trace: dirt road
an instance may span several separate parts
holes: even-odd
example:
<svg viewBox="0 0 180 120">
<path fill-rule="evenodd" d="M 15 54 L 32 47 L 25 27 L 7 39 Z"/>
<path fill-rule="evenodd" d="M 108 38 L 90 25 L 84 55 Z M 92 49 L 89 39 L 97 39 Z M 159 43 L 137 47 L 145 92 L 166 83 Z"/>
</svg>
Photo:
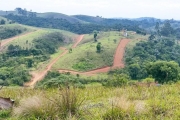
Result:
<svg viewBox="0 0 180 120">
<path fill-rule="evenodd" d="M 128 44 L 130 40 L 128 39 L 122 39 L 118 45 L 118 46 L 115 53 L 114 58 L 113 66 L 109 67 L 111 66 L 108 66 L 104 67 L 89 71 L 85 72 L 79 72 L 71 70 L 67 70 L 63 69 L 57 70 L 61 73 L 66 72 L 70 72 L 72 74 L 89 75 L 88 76 L 94 75 L 98 73 L 106 73 L 112 69 L 121 68 L 125 67 L 124 66 L 124 64 L 123 59 L 126 45 Z"/>
<path fill-rule="evenodd" d="M 39 73 L 35 72 L 33 72 L 31 73 L 32 77 L 31 81 L 24 84 L 24 86 L 28 87 L 32 86 L 33 87 L 36 83 L 37 82 L 43 79 L 48 72 L 50 70 L 51 70 L 52 67 L 54 63 L 56 63 L 61 57 L 65 55 L 68 51 L 67 49 L 61 48 L 64 49 L 64 52 L 61 54 L 51 62 L 49 63 L 45 70 Z M 82 39 L 83 39 L 84 35 L 79 35 L 76 40 L 72 47 L 73 48 L 75 48 Z"/>
<path fill-rule="evenodd" d="M 0 51 L 2 51 L 5 46 L 14 40 L 19 39 L 17 38 L 22 37 L 30 34 L 36 31 L 31 31 L 33 32 L 30 32 L 20 35 L 10 38 L 2 40 L 1 42 Z"/>
<path fill-rule="evenodd" d="M 124 64 L 123 59 L 126 45 L 128 44 L 130 40 L 128 39 L 122 39 L 119 44 L 116 50 L 116 52 L 114 56 L 114 60 L 113 64 L 112 69 L 119 68 L 123 68 L 124 66 Z"/>
<path fill-rule="evenodd" d="M 65 73 L 70 72 L 72 74 L 78 74 L 82 75 L 91 76 L 96 75 L 98 73 L 106 73 L 112 68 L 110 67 L 102 67 L 104 68 L 100 68 L 89 71 L 85 72 L 82 72 L 70 70 L 63 69 L 57 70 L 61 73 Z"/>
</svg>

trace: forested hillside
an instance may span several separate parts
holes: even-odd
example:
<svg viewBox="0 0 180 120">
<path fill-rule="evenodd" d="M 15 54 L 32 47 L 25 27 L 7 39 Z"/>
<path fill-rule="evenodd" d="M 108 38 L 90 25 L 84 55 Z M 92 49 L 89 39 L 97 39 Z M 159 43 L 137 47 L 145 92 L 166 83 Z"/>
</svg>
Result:
<svg viewBox="0 0 180 120">
<path fill-rule="evenodd" d="M 91 23 L 71 23 L 66 20 L 67 19 L 49 18 L 34 17 L 20 16 L 15 15 L 9 14 L 11 15 L 3 16 L 5 17 L 21 24 L 29 25 L 32 26 L 41 27 L 50 28 L 61 29 L 69 31 L 76 33 L 83 34 L 88 33 L 92 33 L 94 30 L 101 31 L 101 30 L 105 31 L 109 30 L 114 29 L 120 30 L 125 29 L 136 31 L 138 29 L 140 29 L 136 23 L 129 20 L 112 20 L 110 19 L 106 21 L 105 20 L 103 24 L 95 23 L 97 22 Z M 109 24 L 110 23 L 112 24 Z"/>
</svg>

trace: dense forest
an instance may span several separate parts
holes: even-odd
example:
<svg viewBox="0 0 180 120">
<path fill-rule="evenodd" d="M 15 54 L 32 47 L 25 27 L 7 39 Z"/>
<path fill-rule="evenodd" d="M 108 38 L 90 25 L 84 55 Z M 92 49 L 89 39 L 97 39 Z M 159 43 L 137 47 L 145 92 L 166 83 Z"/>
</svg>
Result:
<svg viewBox="0 0 180 120">
<path fill-rule="evenodd" d="M 105 31 L 113 29 L 120 30 L 125 29 L 135 31 L 138 29 L 140 29 L 138 26 L 137 22 L 135 22 L 128 20 L 117 20 L 111 19 L 103 20 L 105 21 L 101 23 L 103 24 L 96 23 L 98 22 L 90 23 L 71 23 L 68 21 L 64 19 L 52 18 L 45 18 L 37 17 L 19 16 L 11 14 L 10 14 L 6 16 L 3 17 L 5 17 L 21 24 L 22 24 L 39 27 L 50 28 L 61 29 L 69 31 L 80 34 L 92 33 L 94 30 L 101 31 Z"/>
</svg>

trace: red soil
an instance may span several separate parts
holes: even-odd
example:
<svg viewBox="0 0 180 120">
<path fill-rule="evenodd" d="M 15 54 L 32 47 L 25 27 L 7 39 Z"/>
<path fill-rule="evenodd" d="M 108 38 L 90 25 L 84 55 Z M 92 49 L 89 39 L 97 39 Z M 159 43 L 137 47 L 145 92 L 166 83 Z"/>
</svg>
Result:
<svg viewBox="0 0 180 120">
<path fill-rule="evenodd" d="M 1 41 L 0 50 L 1 52 L 5 46 L 14 40 L 20 38 L 18 37 L 22 37 L 30 34 L 34 32 L 33 30 L 32 32 L 30 32 L 17 36 L 11 38 L 5 39 Z"/>
<path fill-rule="evenodd" d="M 52 68 L 53 64 L 57 62 L 61 57 L 65 55 L 68 51 L 67 49 L 62 48 L 60 49 L 64 49 L 64 52 L 61 54 L 56 58 L 47 66 L 45 70 L 39 73 L 35 72 L 33 72 L 31 73 L 32 77 L 31 81 L 24 84 L 24 86 L 32 86 L 33 88 L 33 85 L 37 84 L 35 83 L 43 79 L 50 69 Z M 84 35 L 79 35 L 81 36 L 78 36 L 75 43 L 72 47 L 73 48 L 75 48 L 82 39 L 83 39 Z"/>
<path fill-rule="evenodd" d="M 122 39 L 119 44 L 116 50 L 116 52 L 114 56 L 114 62 L 112 67 L 109 66 L 100 68 L 85 72 L 80 72 L 71 70 L 67 70 L 63 69 L 57 70 L 61 73 L 70 72 L 71 74 L 75 74 L 86 75 L 90 76 L 94 75 L 98 73 L 106 73 L 112 69 L 121 68 L 125 67 L 124 66 L 123 58 L 126 45 L 128 44 L 130 40 L 126 39 Z M 68 52 L 68 50 L 64 48 L 59 48 L 65 51 L 55 59 L 47 66 L 45 70 L 40 73 L 31 73 L 33 77 L 32 78 L 30 82 L 24 84 L 24 86 L 32 86 L 36 84 L 36 82 L 37 82 L 43 79 L 49 70 L 50 70 L 54 63 L 56 63 L 58 59 L 59 59 L 63 56 Z M 79 44 L 82 39 L 83 39 L 84 35 L 80 35 L 76 40 L 75 44 L 71 47 L 74 48 Z"/>
<path fill-rule="evenodd" d="M 116 50 L 116 52 L 114 56 L 114 60 L 112 68 L 114 69 L 115 68 L 123 68 L 124 67 L 124 63 L 123 60 L 125 48 L 127 44 L 128 44 L 130 40 L 126 39 L 122 39 L 119 44 Z"/>
<path fill-rule="evenodd" d="M 69 72 L 73 74 L 89 75 L 94 75 L 98 73 L 106 73 L 112 69 L 121 68 L 125 67 L 124 66 L 123 58 L 126 45 L 128 44 L 130 40 L 128 39 L 122 39 L 119 44 L 116 50 L 116 52 L 114 56 L 114 60 L 113 65 L 112 67 L 109 66 L 100 68 L 93 70 L 85 72 L 79 72 L 71 70 L 60 69 L 59 72 Z"/>
<path fill-rule="evenodd" d="M 107 73 L 110 69 L 110 67 L 102 67 L 104 68 L 100 68 L 89 71 L 86 72 L 82 72 L 70 70 L 63 69 L 57 70 L 61 73 L 65 73 L 70 72 L 72 74 L 78 74 L 82 75 L 91 76 L 96 75 L 98 73 Z"/>
</svg>

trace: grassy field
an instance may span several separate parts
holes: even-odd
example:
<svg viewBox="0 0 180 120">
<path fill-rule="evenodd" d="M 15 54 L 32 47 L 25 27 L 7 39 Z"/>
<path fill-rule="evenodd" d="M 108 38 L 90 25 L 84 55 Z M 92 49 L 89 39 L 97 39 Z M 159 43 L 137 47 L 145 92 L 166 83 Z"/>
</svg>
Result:
<svg viewBox="0 0 180 120">
<path fill-rule="evenodd" d="M 73 38 L 77 35 L 76 34 L 66 31 L 61 30 L 49 29 L 31 28 L 34 30 L 36 30 L 36 31 L 32 33 L 25 36 L 20 37 L 16 39 L 12 42 L 9 44 L 18 45 L 25 49 L 28 48 L 34 47 L 33 46 L 33 45 L 32 41 L 36 38 L 40 37 L 46 34 L 49 34 L 53 32 L 59 32 L 63 34 L 66 39 L 67 44 L 68 43 L 71 43 Z M 28 40 L 28 45 L 27 43 Z"/>
<path fill-rule="evenodd" d="M 136 44 L 137 43 L 141 41 L 144 41 L 148 40 L 149 35 L 143 36 L 145 35 L 133 34 L 135 32 L 129 31 L 128 34 L 129 35 L 128 38 L 129 39 L 131 40 L 130 44 L 129 42 L 127 46 L 128 49 L 132 49 Z"/>
<path fill-rule="evenodd" d="M 93 39 L 93 34 L 89 35 L 87 34 L 82 41 L 76 48 L 72 50 L 72 53 L 69 53 L 64 56 L 55 64 L 54 63 L 53 69 L 68 69 L 73 70 L 86 71 L 98 68 L 105 66 L 111 66 L 113 62 L 113 57 L 117 46 L 122 36 L 119 36 L 119 33 L 115 31 L 110 31 L 112 32 L 102 32 L 98 34 L 98 42 L 93 42 L 95 41 Z M 101 41 L 102 49 L 101 53 L 97 53 L 96 50 L 96 44 Z M 116 39 L 116 42 L 114 42 L 114 39 Z M 87 67 L 88 65 L 88 69 Z M 87 68 L 84 68 L 85 67 Z"/>
<path fill-rule="evenodd" d="M 0 96 L 5 97 L 9 97 L 15 100 L 15 105 L 11 111 L 0 111 L 0 118 L 8 120 L 17 120 L 21 119 L 24 120 L 29 119 L 33 120 L 38 119 L 65 119 L 61 117 L 66 117 L 66 119 L 76 120 L 82 119 L 91 120 L 118 120 L 120 119 L 127 120 L 178 120 L 180 117 L 180 104 L 179 100 L 180 98 L 179 93 L 180 83 L 170 85 L 166 85 L 147 87 L 140 86 L 138 87 L 133 86 L 129 86 L 121 88 L 107 88 L 103 87 L 99 84 L 95 84 L 89 85 L 84 89 L 61 89 L 63 90 L 55 89 L 41 90 L 37 89 L 15 88 L 5 88 L 0 91 Z M 67 106 L 71 104 L 73 107 Z M 63 112 L 68 111 L 70 112 Z M 72 111 L 75 110 L 75 112 Z"/>
</svg>

